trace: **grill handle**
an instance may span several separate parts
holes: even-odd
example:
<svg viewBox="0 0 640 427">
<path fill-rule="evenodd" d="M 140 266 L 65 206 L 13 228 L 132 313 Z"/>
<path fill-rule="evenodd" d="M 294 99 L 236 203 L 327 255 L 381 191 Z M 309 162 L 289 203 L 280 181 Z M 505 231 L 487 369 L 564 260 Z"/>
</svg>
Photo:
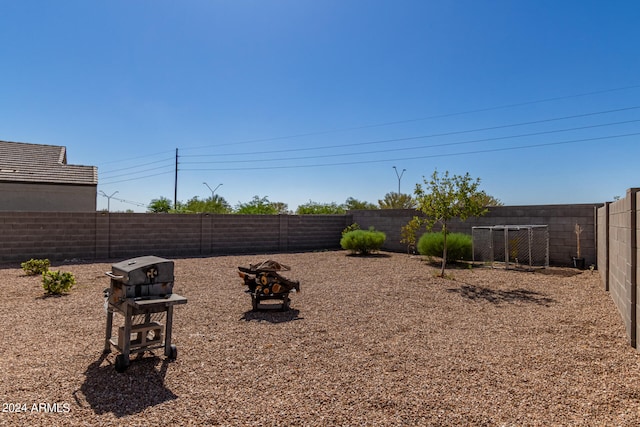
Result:
<svg viewBox="0 0 640 427">
<path fill-rule="evenodd" d="M 111 278 L 116 280 L 120 280 L 124 279 L 124 276 L 117 276 L 115 275 L 111 272 L 105 272 L 105 274 Z"/>
</svg>

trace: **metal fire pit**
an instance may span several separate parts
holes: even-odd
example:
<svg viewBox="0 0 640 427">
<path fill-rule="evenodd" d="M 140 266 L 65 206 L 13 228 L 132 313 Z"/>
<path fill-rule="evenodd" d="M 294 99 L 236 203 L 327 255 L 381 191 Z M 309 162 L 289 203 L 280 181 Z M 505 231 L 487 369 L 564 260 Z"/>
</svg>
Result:
<svg viewBox="0 0 640 427">
<path fill-rule="evenodd" d="M 110 277 L 110 288 L 105 290 L 105 305 L 107 316 L 104 353 L 109 353 L 112 346 L 122 353 L 116 356 L 115 369 L 119 372 L 124 372 L 130 364 L 130 353 L 141 353 L 164 347 L 164 355 L 171 359 L 177 358 L 177 347 L 171 343 L 171 334 L 174 305 L 185 304 L 188 299 L 173 293 L 174 273 L 173 261 L 153 256 L 144 256 L 123 261 L 112 265 L 112 271 L 105 274 Z M 118 337 L 112 337 L 114 312 L 124 316 L 124 325 L 118 329 Z M 165 324 L 160 323 L 165 317 Z"/>
<path fill-rule="evenodd" d="M 240 275 L 248 289 L 245 291 L 251 295 L 252 305 L 253 310 L 264 309 L 275 309 L 288 310 L 290 307 L 290 302 L 289 293 L 293 290 L 300 293 L 300 286 L 299 281 L 293 281 L 288 279 L 277 273 L 277 271 L 289 271 L 290 267 L 271 260 L 268 260 L 255 265 L 250 264 L 249 268 L 243 267 L 238 267 Z M 272 304 L 261 304 L 261 301 L 268 301 L 271 300 L 280 301 L 280 303 Z"/>
</svg>

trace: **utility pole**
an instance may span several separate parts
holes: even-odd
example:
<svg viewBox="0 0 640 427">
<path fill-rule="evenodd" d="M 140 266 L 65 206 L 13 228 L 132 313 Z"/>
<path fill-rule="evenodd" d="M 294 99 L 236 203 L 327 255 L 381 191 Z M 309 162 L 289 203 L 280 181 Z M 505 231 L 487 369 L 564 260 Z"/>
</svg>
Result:
<svg viewBox="0 0 640 427">
<path fill-rule="evenodd" d="M 174 209 L 177 209 L 177 194 L 178 174 L 178 148 L 176 148 L 175 163 L 175 175 L 174 194 Z"/>
<path fill-rule="evenodd" d="M 398 194 L 402 194 L 400 193 L 400 189 L 401 179 L 403 175 L 406 170 L 407 169 L 403 169 L 401 173 L 399 174 L 398 175 L 398 171 L 396 167 L 397 166 L 393 166 L 393 170 L 394 169 L 398 179 Z"/>
</svg>

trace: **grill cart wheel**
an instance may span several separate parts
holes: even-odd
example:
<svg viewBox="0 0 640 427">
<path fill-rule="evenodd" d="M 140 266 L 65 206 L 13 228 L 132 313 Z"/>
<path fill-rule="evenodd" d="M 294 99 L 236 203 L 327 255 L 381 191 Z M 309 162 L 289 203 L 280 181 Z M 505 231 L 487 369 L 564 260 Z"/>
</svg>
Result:
<svg viewBox="0 0 640 427">
<path fill-rule="evenodd" d="M 173 344 L 171 344 L 169 354 L 166 354 L 166 356 L 170 359 L 174 360 L 177 359 L 178 352 L 177 347 Z"/>
<path fill-rule="evenodd" d="M 115 363 L 115 369 L 118 373 L 122 373 L 125 372 L 129 364 L 125 359 L 125 356 L 122 354 L 120 354 L 116 356 Z"/>
</svg>

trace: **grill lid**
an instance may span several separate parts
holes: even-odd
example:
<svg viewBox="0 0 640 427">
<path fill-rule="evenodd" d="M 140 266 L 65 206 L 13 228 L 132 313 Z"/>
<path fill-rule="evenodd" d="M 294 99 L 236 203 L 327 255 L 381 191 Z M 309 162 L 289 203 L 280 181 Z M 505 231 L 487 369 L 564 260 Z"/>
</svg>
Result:
<svg viewBox="0 0 640 427">
<path fill-rule="evenodd" d="M 154 256 L 143 256 L 122 261 L 112 265 L 111 278 L 129 285 L 148 284 L 174 282 L 174 265 L 173 261 Z"/>
</svg>

